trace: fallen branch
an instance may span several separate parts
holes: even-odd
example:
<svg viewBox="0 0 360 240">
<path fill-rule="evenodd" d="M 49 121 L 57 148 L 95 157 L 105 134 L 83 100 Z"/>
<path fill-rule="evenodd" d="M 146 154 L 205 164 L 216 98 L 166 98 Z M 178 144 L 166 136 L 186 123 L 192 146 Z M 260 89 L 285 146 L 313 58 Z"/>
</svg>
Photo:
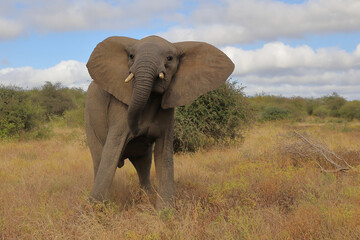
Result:
<svg viewBox="0 0 360 240">
<path fill-rule="evenodd" d="M 322 172 L 332 173 L 336 172 L 345 171 L 349 170 L 353 168 L 347 161 L 330 150 L 326 144 L 315 140 L 311 140 L 303 134 L 301 134 L 295 130 L 294 130 L 290 137 L 296 140 L 301 140 L 299 141 L 295 141 L 294 143 L 286 145 L 285 148 L 286 152 L 291 154 L 292 159 L 296 160 L 301 159 L 312 159 L 320 168 Z M 335 169 L 327 169 L 320 164 L 321 159 L 322 159 L 331 165 L 335 167 Z"/>
</svg>

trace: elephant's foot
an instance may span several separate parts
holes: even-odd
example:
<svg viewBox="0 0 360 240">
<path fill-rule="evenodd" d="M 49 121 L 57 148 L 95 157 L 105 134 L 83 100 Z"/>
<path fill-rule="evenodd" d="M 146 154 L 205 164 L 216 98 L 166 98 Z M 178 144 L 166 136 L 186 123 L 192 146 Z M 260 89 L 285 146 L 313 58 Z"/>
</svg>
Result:
<svg viewBox="0 0 360 240">
<path fill-rule="evenodd" d="M 109 195 L 105 192 L 101 190 L 103 189 L 100 189 L 100 191 L 93 187 L 93 188 L 90 193 L 89 200 L 90 202 L 95 203 L 105 203 L 108 199 L 107 195 Z"/>
<path fill-rule="evenodd" d="M 174 206 L 172 202 L 166 202 L 158 197 L 156 201 L 155 207 L 156 209 L 157 210 L 172 209 Z"/>
<path fill-rule="evenodd" d="M 172 196 L 161 196 L 157 193 L 156 203 L 155 207 L 157 210 L 170 209 L 174 207 L 174 200 Z"/>
<path fill-rule="evenodd" d="M 88 201 L 89 201 L 91 205 L 95 206 L 97 208 L 100 206 L 106 206 L 108 204 L 108 200 L 103 199 L 101 200 L 90 195 L 88 199 Z"/>
<path fill-rule="evenodd" d="M 140 184 L 141 191 L 147 194 L 152 194 L 153 190 L 152 192 L 152 187 L 150 183 L 145 183 L 147 184 Z"/>
<path fill-rule="evenodd" d="M 100 199 L 91 195 L 90 195 L 88 199 L 90 203 L 95 204 L 102 203 L 104 202 L 105 204 L 106 200 L 107 199 Z"/>
<path fill-rule="evenodd" d="M 108 206 L 110 206 L 110 202 L 107 200 L 100 201 L 93 198 L 94 197 L 89 197 L 89 199 L 88 199 L 90 203 L 91 208 L 94 210 L 98 212 L 105 212 Z"/>
</svg>

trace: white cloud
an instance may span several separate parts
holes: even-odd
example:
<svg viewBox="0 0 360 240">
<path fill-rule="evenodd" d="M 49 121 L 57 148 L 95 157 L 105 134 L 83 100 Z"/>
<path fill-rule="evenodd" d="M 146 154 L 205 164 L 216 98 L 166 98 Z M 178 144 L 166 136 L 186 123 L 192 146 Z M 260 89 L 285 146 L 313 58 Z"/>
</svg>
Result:
<svg viewBox="0 0 360 240">
<path fill-rule="evenodd" d="M 0 40 L 3 40 L 12 39 L 22 34 L 24 30 L 23 26 L 19 23 L 15 21 L 10 20 L 3 18 L 0 17 Z"/>
<path fill-rule="evenodd" d="M 120 20 L 124 15 L 124 10 L 116 6 L 112 6 L 108 3 L 99 1 L 50 1 L 46 1 L 38 8 L 30 9 L 25 12 L 28 19 L 33 22 L 38 29 L 45 32 L 58 31 L 84 30 L 101 27 L 111 28 L 111 26 L 118 26 L 117 20 Z"/>
<path fill-rule="evenodd" d="M 163 37 L 168 40 L 173 42 L 184 41 L 202 41 L 211 43 L 215 45 L 221 45 L 232 44 L 239 39 L 239 42 L 246 37 L 246 30 L 243 26 L 214 24 L 212 25 L 200 25 L 193 28 L 174 27 L 169 29 L 167 33 L 158 33 Z"/>
<path fill-rule="evenodd" d="M 323 96 L 328 95 L 334 92 L 338 93 L 340 96 L 344 97 L 348 100 L 359 100 L 360 85 L 353 86 L 339 85 L 331 85 L 331 84 L 323 86 L 319 85 L 312 86 L 302 85 L 294 87 L 293 85 L 285 84 L 268 86 L 260 85 L 254 85 L 250 84 L 246 86 L 245 91 L 249 96 L 262 93 L 274 95 L 279 95 L 287 97 L 292 97 L 296 96 L 305 97 L 319 97 Z"/>
<path fill-rule="evenodd" d="M 341 95 L 350 99 L 359 99 L 360 85 L 360 43 L 353 53 L 348 53 L 342 50 L 336 49 L 325 49 L 325 48 L 314 50 L 306 45 L 295 47 L 291 47 L 280 42 L 273 42 L 264 45 L 262 48 L 254 50 L 245 50 L 233 47 L 226 47 L 222 50 L 232 59 L 236 66 L 233 74 L 233 78 L 238 79 L 246 88 L 246 93 L 250 95 L 263 92 L 276 95 L 281 94 L 288 96 L 299 95 L 299 96 L 316 97 L 328 94 L 335 91 Z"/>
<path fill-rule="evenodd" d="M 65 86 L 72 87 L 80 87 L 86 90 L 89 84 L 91 79 L 86 68 L 85 63 L 80 62 L 72 60 L 62 61 L 58 64 L 52 67 L 45 69 L 35 69 L 31 67 L 11 68 L 0 69 L 0 83 L 6 85 L 12 85 L 29 88 L 40 87 L 47 81 L 54 83 L 59 82 Z"/>
<path fill-rule="evenodd" d="M 241 75 L 254 73 L 259 74 L 280 74 L 284 72 L 310 73 L 314 71 L 324 71 L 329 70 L 334 71 L 345 70 L 355 68 L 360 68 L 360 56 L 359 52 L 360 48 L 360 43 L 354 53 L 348 53 L 342 50 L 333 48 L 328 49 L 322 48 L 315 51 L 310 47 L 306 45 L 296 47 L 292 47 L 281 42 L 272 42 L 266 44 L 260 49 L 246 51 L 235 47 L 226 47 L 222 49 L 234 62 L 236 66 L 235 70 L 235 74 Z"/>
<path fill-rule="evenodd" d="M 70 1 L 66 0 L 54 0 L 50 1 L 44 0 L 40 0 L 34 1 L 30 0 L 19 0 L 14 4 L 10 4 L 0 3 L 0 7 L 6 7 L 8 11 L 0 11 L 0 16 L 9 16 L 13 18 L 15 16 L 24 28 L 21 29 L 22 35 L 34 30 L 42 33 L 81 30 L 92 30 L 105 29 L 109 30 L 120 29 L 130 29 L 136 27 L 144 27 L 149 26 L 155 20 L 165 21 L 169 18 L 169 14 L 175 13 L 177 8 L 181 5 L 181 2 L 174 0 L 162 1 L 158 0 L 150 1 L 145 0 L 125 1 L 87 0 Z M 0 17 L 0 31 L 1 29 L 1 19 Z M 6 35 L 3 39 L 9 38 Z"/>
<path fill-rule="evenodd" d="M 308 34 L 334 33 L 360 30 L 360 1 L 356 0 L 347 0 L 343 1 L 333 0 L 316 0 L 308 1 L 302 4 L 288 4 L 275 1 L 253 0 L 225 0 L 212 3 L 206 1 L 202 1 L 199 7 L 193 11 L 187 22 L 178 25 L 161 34 L 172 41 L 197 40 L 206 41 L 216 45 L 220 45 L 245 43 L 262 40 L 267 41 L 276 40 L 282 37 L 298 38 Z"/>
</svg>

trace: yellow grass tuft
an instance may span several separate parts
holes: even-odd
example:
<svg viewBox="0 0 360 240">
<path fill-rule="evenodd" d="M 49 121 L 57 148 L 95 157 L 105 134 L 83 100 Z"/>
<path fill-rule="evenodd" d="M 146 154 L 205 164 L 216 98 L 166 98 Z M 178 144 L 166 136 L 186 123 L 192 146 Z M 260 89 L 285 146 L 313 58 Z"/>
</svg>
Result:
<svg viewBox="0 0 360 240">
<path fill-rule="evenodd" d="M 0 148 L 0 239 L 360 239 L 360 128 L 357 122 L 350 123 L 298 123 L 278 122 L 258 125 L 246 134 L 244 142 L 230 147 L 202 151 L 192 154 L 175 154 L 175 175 L 176 195 L 175 208 L 158 211 L 154 210 L 154 196 L 148 196 L 139 190 L 137 175 L 130 162 L 126 161 L 125 166 L 117 171 L 111 191 L 111 201 L 106 206 L 102 204 L 92 205 L 87 200 L 93 179 L 91 158 L 85 142 L 84 130 L 78 129 L 60 128 L 55 130 L 55 137 L 48 140 L 19 142 L 2 142 Z M 294 163 L 280 148 L 288 141 L 283 136 L 294 129 L 306 132 L 313 137 L 324 141 L 330 149 L 349 161 L 354 168 L 344 173 L 322 173 L 318 167 L 310 161 Z M 155 172 L 152 168 L 152 181 L 155 182 Z"/>
</svg>

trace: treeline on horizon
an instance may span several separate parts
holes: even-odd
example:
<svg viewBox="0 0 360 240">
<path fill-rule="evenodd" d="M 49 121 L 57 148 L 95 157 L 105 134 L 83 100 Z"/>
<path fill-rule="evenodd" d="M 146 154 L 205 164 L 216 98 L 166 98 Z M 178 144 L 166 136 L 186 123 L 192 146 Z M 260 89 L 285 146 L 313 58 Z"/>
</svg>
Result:
<svg viewBox="0 0 360 240">
<path fill-rule="evenodd" d="M 202 96 L 190 105 L 176 108 L 174 147 L 175 152 L 188 151 L 193 151 L 216 144 L 226 144 L 243 137 L 242 133 L 255 122 L 284 120 L 295 121 L 304 121 L 310 117 L 315 121 L 324 121 L 328 119 L 338 119 L 338 121 L 351 121 L 355 119 L 360 119 L 360 100 L 349 101 L 335 92 L 331 94 L 317 98 L 287 97 L 261 94 L 253 97 L 247 97 L 244 93 L 244 87 L 240 87 L 235 83 L 228 82 L 218 89 Z M 13 86 L 0 86 L 0 139 L 35 139 L 48 138 L 53 135 L 52 130 L 55 126 L 84 127 L 84 109 L 87 92 L 79 88 L 69 88 L 57 83 L 46 82 L 42 87 L 28 90 Z"/>
</svg>

